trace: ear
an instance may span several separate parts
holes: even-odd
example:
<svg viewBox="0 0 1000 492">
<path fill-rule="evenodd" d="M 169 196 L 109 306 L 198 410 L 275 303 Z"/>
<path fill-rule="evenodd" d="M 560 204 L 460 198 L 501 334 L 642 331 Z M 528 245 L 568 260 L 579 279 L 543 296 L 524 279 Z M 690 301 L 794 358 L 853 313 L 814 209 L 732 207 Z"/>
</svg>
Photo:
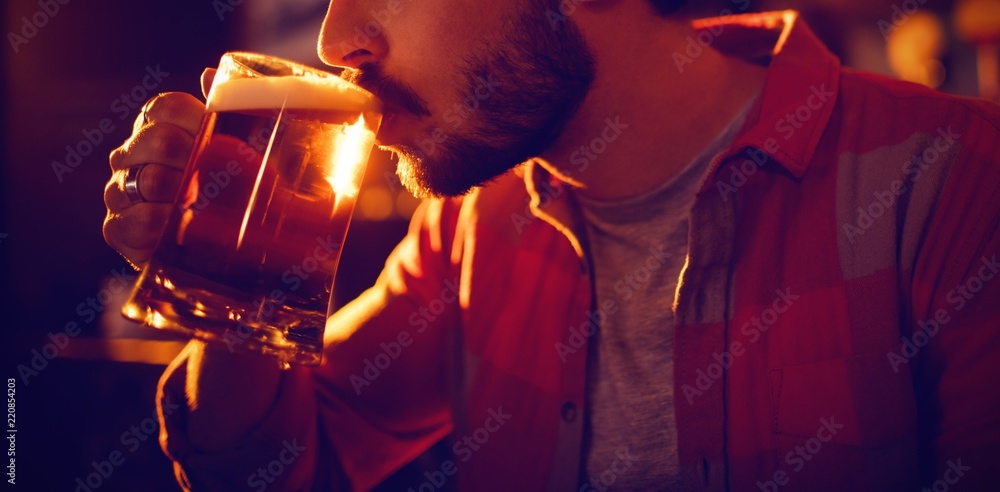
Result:
<svg viewBox="0 0 1000 492">
<path fill-rule="evenodd" d="M 201 75 L 201 86 L 203 94 L 206 99 L 214 80 L 217 69 L 213 68 L 206 68 Z"/>
</svg>

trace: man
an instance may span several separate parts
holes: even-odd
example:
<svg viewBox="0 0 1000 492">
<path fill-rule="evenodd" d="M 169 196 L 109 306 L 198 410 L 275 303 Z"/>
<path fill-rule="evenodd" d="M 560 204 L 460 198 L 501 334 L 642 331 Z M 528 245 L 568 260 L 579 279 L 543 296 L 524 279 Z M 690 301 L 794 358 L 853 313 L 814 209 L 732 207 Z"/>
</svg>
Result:
<svg viewBox="0 0 1000 492">
<path fill-rule="evenodd" d="M 410 488 L 422 491 L 457 485 L 461 490 L 830 490 L 973 489 L 996 483 L 1000 444 L 1000 395 L 988 382 L 1000 372 L 997 258 L 1000 248 L 999 108 L 989 102 L 949 97 L 918 86 L 843 69 L 792 11 L 690 22 L 680 2 L 659 0 L 528 0 L 403 2 L 380 36 L 359 47 L 351 39 L 379 2 L 332 1 L 318 43 L 325 62 L 361 68 L 358 82 L 386 100 L 388 110 L 378 141 L 400 156 L 399 175 L 425 201 L 375 286 L 336 314 L 325 342 L 324 366 L 281 371 L 267 360 L 193 342 L 165 373 L 160 394 L 164 420 L 162 441 L 183 487 L 202 490 L 370 488 L 444 438 L 452 455 Z M 162 226 L 203 108 L 192 96 L 165 93 L 148 103 L 132 137 L 112 154 L 105 238 L 135 265 L 145 264 Z M 123 184 L 126 169 L 143 164 L 140 204 L 127 200 Z"/>
</svg>

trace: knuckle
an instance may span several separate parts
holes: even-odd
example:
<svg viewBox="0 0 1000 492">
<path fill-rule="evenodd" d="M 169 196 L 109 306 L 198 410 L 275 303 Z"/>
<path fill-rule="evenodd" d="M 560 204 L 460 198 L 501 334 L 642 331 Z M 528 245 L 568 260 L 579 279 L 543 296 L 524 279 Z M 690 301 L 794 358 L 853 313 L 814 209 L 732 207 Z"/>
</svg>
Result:
<svg viewBox="0 0 1000 492">
<path fill-rule="evenodd" d="M 109 155 L 109 164 L 112 169 L 120 169 L 124 167 L 127 152 L 123 145 L 111 151 Z"/>
<path fill-rule="evenodd" d="M 121 242 L 123 245 L 133 249 L 142 249 L 151 247 L 156 237 L 150 237 L 151 219 L 148 210 L 141 210 L 147 207 L 140 206 L 146 204 L 141 204 L 134 207 L 135 211 L 131 214 L 128 221 L 122 225 Z"/>
<path fill-rule="evenodd" d="M 136 217 L 136 222 L 130 230 L 132 238 L 131 245 L 138 248 L 144 247 L 153 241 L 150 235 L 152 228 L 152 219 L 148 210 Z"/>
<path fill-rule="evenodd" d="M 143 169 L 141 175 L 142 183 L 139 188 L 143 190 L 144 197 L 150 200 L 167 200 L 173 197 L 176 191 L 177 186 L 173 174 L 175 172 L 158 165 L 149 165 Z"/>
<path fill-rule="evenodd" d="M 112 209 L 112 205 L 113 201 L 112 196 L 117 190 L 117 182 L 113 179 L 107 183 L 105 187 L 103 196 L 106 207 L 109 211 Z M 110 218 L 105 220 L 106 224 Z"/>
<path fill-rule="evenodd" d="M 106 215 L 106 216 L 102 226 L 102 234 L 105 241 L 108 245 L 117 250 L 117 241 L 115 240 L 113 222 L 117 219 L 110 213 Z"/>
<path fill-rule="evenodd" d="M 143 107 L 142 112 L 146 114 L 148 118 L 157 120 L 168 119 L 176 112 L 177 98 L 174 92 L 165 92 L 156 95 L 148 100 Z"/>
<path fill-rule="evenodd" d="M 170 125 L 164 124 L 152 124 L 145 132 L 145 136 L 144 140 L 153 156 L 164 158 L 166 160 L 171 160 L 186 157 L 190 150 L 190 142 L 187 141 L 178 129 Z"/>
<path fill-rule="evenodd" d="M 139 221 L 134 229 L 137 236 L 136 239 L 137 246 L 141 246 L 144 248 L 151 248 L 159 237 L 166 222 L 165 208 L 169 208 L 169 204 L 164 204 L 144 203 L 139 217 Z"/>
<path fill-rule="evenodd" d="M 175 122 L 184 118 L 191 113 L 192 109 L 200 106 L 200 102 L 195 98 L 189 94 L 181 92 L 165 92 L 157 95 L 150 99 L 144 107 L 145 112 L 151 121 Z"/>
<path fill-rule="evenodd" d="M 143 264 L 149 257 L 155 244 L 156 237 L 150 238 L 142 233 L 136 225 L 138 219 L 145 215 L 131 210 L 122 214 L 108 213 L 103 224 L 102 232 L 106 243 L 134 265 Z"/>
</svg>

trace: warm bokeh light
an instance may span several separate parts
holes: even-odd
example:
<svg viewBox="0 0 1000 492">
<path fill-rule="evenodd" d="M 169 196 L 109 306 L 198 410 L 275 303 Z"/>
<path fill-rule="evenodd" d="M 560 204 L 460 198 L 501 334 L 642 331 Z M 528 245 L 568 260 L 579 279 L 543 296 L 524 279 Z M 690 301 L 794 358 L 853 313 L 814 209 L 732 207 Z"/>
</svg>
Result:
<svg viewBox="0 0 1000 492">
<path fill-rule="evenodd" d="M 987 99 L 1000 100 L 1000 0 L 962 0 L 956 7 L 953 21 L 959 37 L 966 41 L 977 45 L 977 67 L 979 87 L 979 96 Z"/>
<path fill-rule="evenodd" d="M 902 79 L 931 87 L 938 87 L 945 79 L 946 71 L 940 59 L 945 50 L 946 38 L 944 24 L 937 15 L 924 11 L 918 11 L 907 18 L 888 37 L 886 46 L 890 67 Z"/>
<path fill-rule="evenodd" d="M 1000 42 L 1000 0 L 962 0 L 956 5 L 954 17 L 954 24 L 960 37 L 965 40 L 974 43 L 995 43 Z"/>
<path fill-rule="evenodd" d="M 379 221 L 387 219 L 391 217 L 393 213 L 393 198 L 389 190 L 383 187 L 372 187 L 364 190 L 359 198 L 355 212 L 358 219 Z"/>
<path fill-rule="evenodd" d="M 416 199 L 413 195 L 407 192 L 402 192 L 397 194 L 396 199 L 396 212 L 400 218 L 409 218 L 420 204 L 420 200 Z"/>
</svg>

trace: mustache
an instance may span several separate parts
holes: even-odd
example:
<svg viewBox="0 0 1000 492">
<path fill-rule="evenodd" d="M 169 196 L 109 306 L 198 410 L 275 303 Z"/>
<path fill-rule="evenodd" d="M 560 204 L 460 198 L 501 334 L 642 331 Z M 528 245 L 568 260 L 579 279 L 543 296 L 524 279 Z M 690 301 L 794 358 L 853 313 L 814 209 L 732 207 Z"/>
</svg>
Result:
<svg viewBox="0 0 1000 492">
<path fill-rule="evenodd" d="M 372 93 L 380 99 L 403 109 L 417 116 L 422 117 L 430 116 L 431 112 L 427 108 L 427 103 L 420 97 L 405 83 L 394 79 L 385 73 L 380 66 L 374 63 L 364 63 L 359 66 L 351 81 Z"/>
</svg>

